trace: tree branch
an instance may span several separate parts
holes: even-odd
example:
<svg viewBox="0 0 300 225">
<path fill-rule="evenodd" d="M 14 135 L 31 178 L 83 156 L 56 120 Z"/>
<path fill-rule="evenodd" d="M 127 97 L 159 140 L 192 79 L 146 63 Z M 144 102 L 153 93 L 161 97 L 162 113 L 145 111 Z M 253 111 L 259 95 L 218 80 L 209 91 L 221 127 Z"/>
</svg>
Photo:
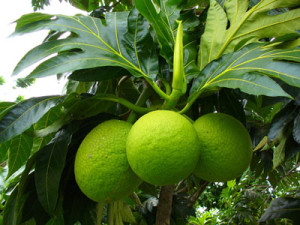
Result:
<svg viewBox="0 0 300 225">
<path fill-rule="evenodd" d="M 170 185 L 168 186 L 162 186 L 161 189 L 160 193 L 158 206 L 156 216 L 156 225 L 170 225 L 170 221 L 172 209 L 172 204 L 174 188 L 174 185 Z"/>
</svg>

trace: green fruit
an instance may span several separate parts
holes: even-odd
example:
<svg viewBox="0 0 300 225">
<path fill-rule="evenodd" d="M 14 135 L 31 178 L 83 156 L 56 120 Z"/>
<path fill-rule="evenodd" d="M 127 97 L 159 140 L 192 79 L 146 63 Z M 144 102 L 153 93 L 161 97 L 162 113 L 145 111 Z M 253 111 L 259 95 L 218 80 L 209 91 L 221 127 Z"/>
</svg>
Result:
<svg viewBox="0 0 300 225">
<path fill-rule="evenodd" d="M 114 120 L 110 120 L 102 123 L 93 129 L 85 138 L 81 144 L 76 155 L 74 170 L 76 181 L 79 187 L 84 194 L 91 199 L 98 202 L 108 202 L 120 200 L 134 191 L 139 185 L 141 181 L 131 170 L 126 157 L 126 140 L 132 124 L 124 121 Z"/>
<path fill-rule="evenodd" d="M 193 171 L 197 163 L 199 156 L 199 146 L 197 134 L 191 123 L 183 116 L 173 111 L 162 110 L 158 110 L 149 113 L 141 117 L 133 126 L 128 136 L 126 148 L 128 161 L 133 171 L 143 180 L 154 185 L 167 185 L 176 183 L 185 178 Z"/>
<path fill-rule="evenodd" d="M 237 120 L 233 117 L 222 113 L 210 113 L 198 118 L 193 125 L 197 131 L 200 142 L 201 150 L 200 160 L 199 161 L 194 172 L 199 178 L 209 181 L 213 181 L 224 182 L 239 177 L 246 170 L 250 163 L 252 156 L 252 148 L 251 139 L 245 127 Z"/>
</svg>

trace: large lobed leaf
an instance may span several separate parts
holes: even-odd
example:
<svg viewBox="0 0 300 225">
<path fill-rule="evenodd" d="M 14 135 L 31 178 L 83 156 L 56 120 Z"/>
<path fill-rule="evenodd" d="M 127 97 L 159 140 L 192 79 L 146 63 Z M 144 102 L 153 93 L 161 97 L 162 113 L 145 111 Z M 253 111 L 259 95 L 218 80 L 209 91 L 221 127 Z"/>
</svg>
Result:
<svg viewBox="0 0 300 225">
<path fill-rule="evenodd" d="M 105 23 L 97 18 L 82 15 L 72 16 L 37 14 L 35 13 L 23 16 L 17 21 L 15 34 L 22 34 L 44 29 L 61 32 L 72 32 L 69 36 L 63 39 L 48 41 L 28 52 L 15 68 L 14 73 L 15 75 L 25 68 L 49 56 L 54 56 L 49 59 L 41 63 L 30 75 L 30 77 L 42 77 L 50 75 L 84 69 L 109 66 L 116 66 L 121 67 L 127 70 L 133 75 L 139 77 L 154 78 L 158 72 L 158 61 L 153 42 L 148 29 L 148 22 L 135 10 L 130 12 L 106 13 Z"/>
<path fill-rule="evenodd" d="M 175 37 L 177 29 L 177 25 L 176 20 L 181 20 L 183 25 L 184 37 L 184 62 L 185 72 L 187 76 L 195 76 L 199 71 L 196 65 L 196 60 L 198 40 L 199 36 L 195 34 L 199 31 L 194 31 L 195 27 L 199 26 L 199 20 L 192 9 L 181 13 L 181 5 L 185 1 L 181 0 L 159 0 L 155 1 L 141 0 L 136 0 L 135 5 L 139 12 L 145 17 L 146 17 L 155 32 L 157 40 L 160 46 L 160 53 L 165 59 L 169 65 L 173 65 L 173 58 L 175 41 Z"/>
<path fill-rule="evenodd" d="M 263 46 L 259 44 L 250 44 L 239 51 L 225 55 L 218 60 L 212 62 L 206 66 L 195 80 L 192 86 L 189 99 L 192 101 L 196 99 L 201 93 L 217 89 L 221 87 L 233 88 L 237 88 L 246 93 L 254 95 L 281 96 L 290 97 L 271 77 L 282 80 L 291 86 L 300 87 L 300 73 L 299 75 L 300 66 L 299 62 L 300 58 L 300 49 L 278 49 L 260 48 Z"/>
<path fill-rule="evenodd" d="M 260 1 L 253 7 L 249 10 L 249 0 L 242 0 L 224 1 L 224 8 L 215 0 L 211 0 L 206 23 L 205 31 L 202 37 L 199 52 L 199 60 L 198 64 L 201 70 L 210 62 L 218 58 L 223 54 L 229 53 L 250 43 L 257 42 L 262 38 L 285 37 L 281 40 L 292 37 L 299 36 L 297 32 L 300 28 L 300 9 L 295 9 L 276 15 L 272 15 L 267 12 L 278 8 L 299 6 L 299 0 L 276 0 L 264 0 Z"/>
</svg>

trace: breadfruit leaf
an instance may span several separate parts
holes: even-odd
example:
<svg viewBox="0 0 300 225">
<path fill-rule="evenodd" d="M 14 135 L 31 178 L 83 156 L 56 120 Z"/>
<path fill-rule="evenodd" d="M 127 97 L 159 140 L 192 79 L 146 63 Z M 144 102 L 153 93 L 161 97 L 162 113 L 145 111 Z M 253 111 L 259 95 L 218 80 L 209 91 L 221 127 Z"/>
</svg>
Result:
<svg viewBox="0 0 300 225">
<path fill-rule="evenodd" d="M 135 5 L 139 12 L 145 17 L 146 17 L 155 32 L 157 40 L 160 46 L 160 53 L 165 59 L 172 68 L 173 63 L 173 59 L 176 33 L 178 24 L 177 25 L 176 20 L 182 21 L 184 35 L 183 39 L 184 49 L 184 61 L 185 73 L 187 77 L 193 76 L 199 72 L 199 70 L 196 65 L 196 61 L 198 42 L 198 31 L 194 30 L 199 24 L 199 18 L 195 14 L 193 10 L 186 10 L 181 13 L 181 4 L 185 1 L 181 0 L 158 0 L 154 1 L 142 0 L 136 0 Z"/>
<path fill-rule="evenodd" d="M 69 72 L 77 70 L 84 69 L 108 66 L 117 66 L 125 69 L 135 76 L 140 77 L 154 78 L 158 72 L 158 61 L 153 42 L 148 29 L 148 22 L 135 10 L 129 12 L 119 12 L 107 13 L 105 21 L 101 21 L 100 19 L 82 15 L 72 16 L 39 14 L 35 13 L 23 16 L 17 21 L 15 34 L 22 34 L 45 29 L 61 32 L 70 32 L 69 36 L 57 40 L 47 41 L 28 52 L 18 64 L 14 70 L 14 74 L 18 73 L 29 66 L 41 60 L 47 59 L 33 70 L 29 77 L 43 77 L 55 74 Z M 50 59 L 45 58 L 50 56 Z"/>
<path fill-rule="evenodd" d="M 198 64 L 201 70 L 210 62 L 218 58 L 224 54 L 232 52 L 250 43 L 257 42 L 261 39 L 266 38 L 276 38 L 281 37 L 281 40 L 299 36 L 298 30 L 300 29 L 300 8 L 293 9 L 276 15 L 273 15 L 269 12 L 274 9 L 299 6 L 299 0 L 291 0 L 287 1 L 283 0 L 268 0 L 260 1 L 249 10 L 249 0 L 241 0 L 225 1 L 224 8 L 215 0 L 210 0 L 210 7 L 208 12 L 205 30 L 201 38 L 201 42 L 199 52 L 199 60 Z"/>
<path fill-rule="evenodd" d="M 300 48 L 290 49 L 279 49 L 261 48 L 262 45 L 253 43 L 236 52 L 227 54 L 222 57 L 221 58 L 210 63 L 202 70 L 199 76 L 195 79 L 190 92 L 190 100 L 196 99 L 201 93 L 224 87 L 231 88 L 237 88 L 246 93 L 255 95 L 280 96 L 290 97 L 271 77 L 279 79 L 292 86 L 300 87 L 300 76 L 299 72 L 300 68 Z"/>
</svg>

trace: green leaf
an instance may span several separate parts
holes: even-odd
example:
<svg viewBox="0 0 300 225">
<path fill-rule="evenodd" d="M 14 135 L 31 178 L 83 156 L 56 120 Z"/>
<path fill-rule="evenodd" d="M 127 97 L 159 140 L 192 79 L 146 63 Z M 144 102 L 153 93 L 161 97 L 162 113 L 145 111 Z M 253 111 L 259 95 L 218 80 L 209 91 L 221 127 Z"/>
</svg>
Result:
<svg viewBox="0 0 300 225">
<path fill-rule="evenodd" d="M 46 20 L 35 21 L 26 25 L 16 29 L 15 34 L 22 34 L 43 29 L 48 29 L 63 32 L 70 31 L 71 35 L 64 39 L 54 41 L 46 42 L 28 52 L 15 68 L 14 74 L 16 74 L 30 65 L 55 53 L 60 53 L 43 62 L 31 73 L 29 77 L 41 77 L 78 70 L 98 67 L 115 66 L 121 67 L 127 70 L 133 75 L 139 77 L 154 78 L 158 72 L 158 61 L 153 42 L 148 29 L 148 22 L 135 10 L 129 12 L 121 12 L 107 13 L 105 19 L 105 24 L 99 19 L 91 17 L 78 15 L 79 16 L 65 16 L 61 15 L 51 16 Z M 17 20 L 17 28 L 19 23 L 24 23 L 24 16 Z M 30 14 L 25 17 L 31 16 L 35 17 L 36 14 Z"/>
<path fill-rule="evenodd" d="M 71 139 L 71 135 L 68 130 L 60 130 L 56 135 L 48 145 L 47 145 L 41 150 L 38 153 L 35 172 L 35 182 L 39 200 L 44 209 L 50 214 L 53 214 L 56 207 L 57 202 L 58 198 L 59 185 L 62 172 L 64 168 L 68 147 L 70 143 Z"/>
<path fill-rule="evenodd" d="M 32 184 L 33 177 L 33 173 L 30 173 L 35 163 L 36 159 L 36 155 L 34 155 L 29 159 L 27 161 L 26 166 L 20 177 L 19 176 L 17 180 L 18 184 L 16 184 L 10 188 L 14 188 L 13 193 L 11 193 L 9 197 L 5 206 L 5 211 L 8 211 L 8 215 L 9 214 L 7 218 L 9 221 L 4 222 L 4 224 L 16 224 L 16 225 L 21 223 L 23 208 L 26 201 L 27 198 L 28 200 L 29 192 L 27 192 L 31 190 L 34 188 L 33 186 L 29 187 L 30 184 Z M 7 203 L 9 202 L 13 202 L 13 205 Z M 4 212 L 4 216 L 6 213 Z"/>
<path fill-rule="evenodd" d="M 6 203 L 5 206 L 3 214 L 3 224 L 10 225 L 17 225 L 17 215 L 15 211 L 17 196 L 17 194 L 18 190 L 16 189 L 11 193 L 10 197 Z"/>
<path fill-rule="evenodd" d="M 224 88 L 224 89 L 221 90 L 218 95 L 218 99 L 217 106 L 215 106 L 217 109 L 217 111 L 225 113 L 231 115 L 237 119 L 241 122 L 246 126 L 246 119 L 244 110 L 243 105 L 239 98 L 236 95 L 233 90 Z"/>
<path fill-rule="evenodd" d="M 17 105 L 6 114 L 3 117 L 0 122 L 0 143 L 9 140 L 15 136 L 20 134 L 31 127 L 35 123 L 46 113 L 53 107 L 63 100 L 65 98 L 61 96 L 47 96 L 45 97 L 38 97 L 29 99 L 22 102 Z"/>
<path fill-rule="evenodd" d="M 298 8 L 282 13 L 275 15 L 267 14 L 270 10 L 279 8 L 299 6 L 299 0 L 291 0 L 287 1 L 283 0 L 266 0 L 258 2 L 255 6 L 248 10 L 249 4 L 249 0 L 241 0 L 225 1 L 223 9 L 215 0 L 211 0 L 206 23 L 205 31 L 201 39 L 199 54 L 199 60 L 198 64 L 201 70 L 210 62 L 224 54 L 232 52 L 237 48 L 240 48 L 250 43 L 257 42 L 261 39 L 266 38 L 281 37 L 285 35 L 294 36 L 300 28 L 299 18 L 300 20 L 300 9 Z"/>
<path fill-rule="evenodd" d="M 299 110 L 298 114 L 294 120 L 293 133 L 292 132 L 294 140 L 299 144 L 300 144 L 300 112 Z"/>
<path fill-rule="evenodd" d="M 84 93 L 89 93 L 89 90 L 93 87 L 94 83 L 95 82 L 83 82 L 71 80 L 70 80 L 66 83 L 65 88 L 65 90 L 64 90 L 66 94 L 75 93 L 79 94 Z"/>
<path fill-rule="evenodd" d="M 35 124 L 34 125 L 35 134 L 36 134 L 33 139 L 33 147 L 32 152 L 36 152 L 41 149 L 54 137 L 54 133 L 52 133 L 40 136 L 41 131 L 45 131 L 46 128 L 52 125 L 56 122 L 61 120 L 59 119 L 64 116 L 64 111 L 62 110 L 62 106 L 59 105 L 52 108 Z"/>
<path fill-rule="evenodd" d="M 24 165 L 28 159 L 30 157 L 33 144 L 33 139 L 31 135 L 30 134 L 32 130 L 31 128 L 23 133 L 11 139 L 9 143 L 8 160 L 8 169 L 9 167 L 7 178 L 11 177 L 10 176 Z"/>
<path fill-rule="evenodd" d="M 268 76 L 283 80 L 283 81 L 292 86 L 300 87 L 300 76 L 299 72 L 300 68 L 300 64 L 294 63 L 300 59 L 300 49 L 291 49 L 277 50 L 264 48 L 260 48 L 262 45 L 251 44 L 236 52 L 227 54 L 217 60 L 212 62 L 206 66 L 195 80 L 192 86 L 189 99 L 196 99 L 201 93 L 214 90 L 222 87 L 233 88 L 237 88 L 246 93 L 254 95 L 279 96 L 292 97 L 284 91 L 275 81 L 268 77 Z M 288 58 L 295 62 L 284 61 Z"/>
<path fill-rule="evenodd" d="M 294 198 L 277 198 L 272 201 L 269 207 L 266 211 L 261 217 L 258 222 L 264 222 L 270 220 L 272 220 L 278 218 L 288 218 L 292 220 L 293 220 L 294 224 L 298 224 L 300 221 L 299 217 L 300 207 L 300 199 Z"/>
<path fill-rule="evenodd" d="M 199 19 L 195 14 L 193 10 L 188 10 L 181 14 L 180 13 L 181 9 L 180 4 L 185 1 L 179 0 L 157 0 L 156 2 L 152 1 L 144 0 L 136 0 L 135 5 L 138 10 L 149 22 L 155 31 L 156 36 L 161 49 L 160 48 L 160 53 L 165 59 L 172 68 L 173 63 L 173 59 L 175 42 L 175 37 L 177 26 L 176 20 L 181 20 L 183 25 L 184 37 L 184 61 L 185 73 L 187 77 L 191 76 L 195 76 L 199 71 L 196 65 L 197 48 L 198 40 L 198 35 L 195 34 L 199 32 L 194 30 L 199 24 Z"/>
<path fill-rule="evenodd" d="M 69 0 L 70 4 L 75 7 L 82 10 L 89 12 L 93 10 L 98 8 L 99 7 L 99 3 L 103 1 L 100 0 Z"/>
<path fill-rule="evenodd" d="M 7 159 L 7 154 L 9 147 L 9 141 L 7 141 L 0 144 L 0 163 L 1 163 Z"/>
<path fill-rule="evenodd" d="M 73 72 L 68 78 L 69 79 L 77 81 L 82 81 L 86 82 L 97 81 L 107 80 L 119 77 L 126 75 L 130 74 L 129 73 L 128 71 L 122 68 L 111 67 L 107 66 L 107 67 L 94 68 L 90 69 L 78 70 Z"/>
<path fill-rule="evenodd" d="M 13 102 L 0 102 L 0 121 L 4 115 L 17 104 Z"/>
<path fill-rule="evenodd" d="M 67 225 L 71 225 L 75 224 L 76 221 L 80 221 L 82 225 L 84 224 L 88 225 L 92 224 L 96 224 L 96 202 L 93 201 L 89 199 L 82 193 L 78 187 L 78 186 L 75 181 L 75 178 L 67 180 L 69 181 L 66 188 L 68 190 L 64 195 L 64 214 L 65 224 Z"/>
<path fill-rule="evenodd" d="M 161 4 L 156 4 L 152 1 L 142 0 L 136 0 L 135 5 L 139 12 L 145 17 L 146 17 L 149 22 L 155 31 L 157 38 L 161 48 L 161 55 L 168 61 L 169 65 L 172 65 L 172 60 L 175 41 L 174 31 L 177 26 L 176 21 L 180 15 L 180 10 L 177 5 L 182 1 L 180 0 L 166 0 L 156 1 Z"/>
<path fill-rule="evenodd" d="M 273 169 L 277 168 L 280 164 L 284 162 L 285 158 L 285 148 L 286 142 L 288 137 L 286 135 L 282 135 L 284 136 L 280 139 L 280 142 L 278 146 L 276 146 L 275 150 L 274 148 L 273 159 Z"/>
<path fill-rule="evenodd" d="M 16 82 L 16 87 L 25 88 L 26 88 L 34 84 L 36 80 L 35 78 L 30 78 L 24 77 L 26 78 L 18 78 Z"/>
<path fill-rule="evenodd" d="M 291 102 L 276 115 L 273 120 L 269 130 L 268 136 L 268 140 L 270 141 L 274 141 L 287 127 L 288 126 L 290 126 L 292 121 L 294 120 L 297 115 L 298 111 L 297 107 L 294 106 L 293 102 Z"/>
</svg>

